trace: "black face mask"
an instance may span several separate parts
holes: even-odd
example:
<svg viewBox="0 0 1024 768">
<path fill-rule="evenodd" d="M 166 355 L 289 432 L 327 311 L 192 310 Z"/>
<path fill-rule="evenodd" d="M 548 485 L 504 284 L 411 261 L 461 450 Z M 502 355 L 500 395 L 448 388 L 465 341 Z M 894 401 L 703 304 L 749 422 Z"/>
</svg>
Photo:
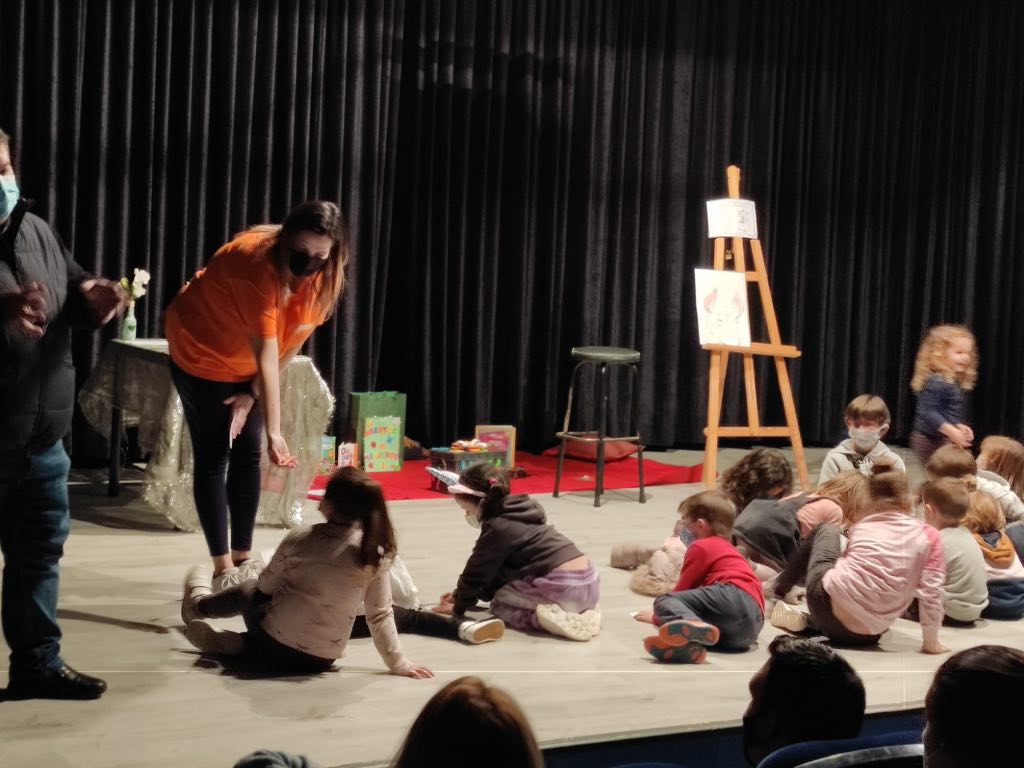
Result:
<svg viewBox="0 0 1024 768">
<path fill-rule="evenodd" d="M 328 259 L 316 259 L 304 251 L 298 250 L 291 250 L 289 254 L 289 268 L 293 275 L 301 277 L 307 277 L 315 275 L 323 269 L 326 265 Z"/>
</svg>

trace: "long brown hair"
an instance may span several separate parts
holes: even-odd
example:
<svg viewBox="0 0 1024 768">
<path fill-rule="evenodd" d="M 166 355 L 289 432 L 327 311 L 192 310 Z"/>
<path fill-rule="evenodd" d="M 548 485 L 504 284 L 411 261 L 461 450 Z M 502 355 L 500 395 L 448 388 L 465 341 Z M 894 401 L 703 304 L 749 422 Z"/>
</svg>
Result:
<svg viewBox="0 0 1024 768">
<path fill-rule="evenodd" d="M 847 470 L 840 473 L 818 486 L 816 494 L 834 501 L 842 510 L 844 519 L 849 522 L 861 516 L 862 511 L 868 507 L 870 499 L 868 478 L 856 470 Z"/>
<path fill-rule="evenodd" d="M 492 768 L 542 768 L 544 764 L 536 739 L 523 711 L 510 695 L 501 689 L 489 686 L 476 676 L 466 676 L 455 680 L 441 688 L 427 703 L 411 727 L 399 752 L 391 764 L 392 768 L 476 768 L 482 764 Z"/>
<path fill-rule="evenodd" d="M 345 284 L 345 268 L 350 258 L 348 227 L 339 207 L 330 201 L 314 200 L 302 203 L 291 210 L 282 225 L 264 224 L 253 226 L 247 231 L 265 235 L 265 244 L 268 249 L 268 257 L 275 266 L 283 285 L 287 284 L 288 263 L 289 253 L 294 237 L 304 231 L 328 236 L 332 243 L 327 263 L 321 273 L 312 278 L 315 301 L 324 320 L 332 314 Z"/>
<path fill-rule="evenodd" d="M 340 525 L 360 524 L 362 536 L 359 548 L 361 565 L 379 568 L 382 561 L 393 558 L 397 550 L 396 539 L 381 486 L 366 473 L 354 467 L 342 467 L 333 473 L 327 483 L 321 508 L 328 521 Z"/>
<path fill-rule="evenodd" d="M 1012 438 L 1004 436 L 992 435 L 983 440 L 980 447 L 979 458 L 985 457 L 985 469 L 994 473 L 1006 480 L 1013 492 L 1019 497 L 1024 497 L 1024 445 Z"/>
</svg>

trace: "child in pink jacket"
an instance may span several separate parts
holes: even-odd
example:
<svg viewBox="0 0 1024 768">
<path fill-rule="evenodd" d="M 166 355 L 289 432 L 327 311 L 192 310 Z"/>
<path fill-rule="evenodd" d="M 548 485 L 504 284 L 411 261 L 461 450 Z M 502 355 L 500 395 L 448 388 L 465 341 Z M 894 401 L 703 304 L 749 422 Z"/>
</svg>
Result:
<svg viewBox="0 0 1024 768">
<path fill-rule="evenodd" d="M 942 653 L 948 651 L 939 642 L 938 633 L 943 617 L 941 590 L 945 582 L 945 563 L 940 537 L 935 529 L 910 516 L 911 502 L 905 473 L 883 472 L 869 479 L 870 504 L 852 525 L 847 550 L 840 555 L 840 532 L 837 526 L 827 524 L 818 527 L 780 576 L 775 588 L 776 595 L 783 596 L 802 574 L 806 573 L 808 616 L 779 599 L 772 611 L 770 621 L 775 627 L 801 632 L 810 624 L 836 643 L 848 645 L 874 645 L 916 597 L 918 602 L 923 640 L 921 653 Z"/>
</svg>

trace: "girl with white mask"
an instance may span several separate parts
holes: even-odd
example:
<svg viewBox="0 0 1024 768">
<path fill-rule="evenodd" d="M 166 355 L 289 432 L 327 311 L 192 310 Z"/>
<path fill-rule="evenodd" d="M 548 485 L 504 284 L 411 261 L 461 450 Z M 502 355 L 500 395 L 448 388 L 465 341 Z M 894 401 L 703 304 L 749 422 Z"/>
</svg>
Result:
<svg viewBox="0 0 1024 768">
<path fill-rule="evenodd" d="M 433 609 L 439 613 L 460 615 L 477 607 L 478 601 L 489 601 L 491 612 L 511 628 L 529 631 L 545 631 L 577 641 L 587 641 L 600 632 L 600 580 L 595 566 L 571 541 L 547 522 L 543 508 L 526 494 L 511 495 L 508 471 L 485 462 L 467 467 L 448 489 L 463 512 L 469 525 L 480 530 L 472 552 L 454 590 L 442 595 L 440 605 Z"/>
</svg>

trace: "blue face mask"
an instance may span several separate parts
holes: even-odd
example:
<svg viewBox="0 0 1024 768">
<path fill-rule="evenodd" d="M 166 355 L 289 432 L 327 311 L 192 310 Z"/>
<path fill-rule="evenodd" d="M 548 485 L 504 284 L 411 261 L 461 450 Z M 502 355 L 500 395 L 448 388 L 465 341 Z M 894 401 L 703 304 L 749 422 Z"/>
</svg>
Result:
<svg viewBox="0 0 1024 768">
<path fill-rule="evenodd" d="M 696 536 L 687 528 L 684 527 L 679 533 L 679 537 L 686 547 L 690 547 L 696 540 Z"/>
<path fill-rule="evenodd" d="M 0 177 L 0 222 L 6 221 L 10 216 L 14 209 L 20 197 L 20 191 L 16 179 L 12 176 Z"/>
</svg>

